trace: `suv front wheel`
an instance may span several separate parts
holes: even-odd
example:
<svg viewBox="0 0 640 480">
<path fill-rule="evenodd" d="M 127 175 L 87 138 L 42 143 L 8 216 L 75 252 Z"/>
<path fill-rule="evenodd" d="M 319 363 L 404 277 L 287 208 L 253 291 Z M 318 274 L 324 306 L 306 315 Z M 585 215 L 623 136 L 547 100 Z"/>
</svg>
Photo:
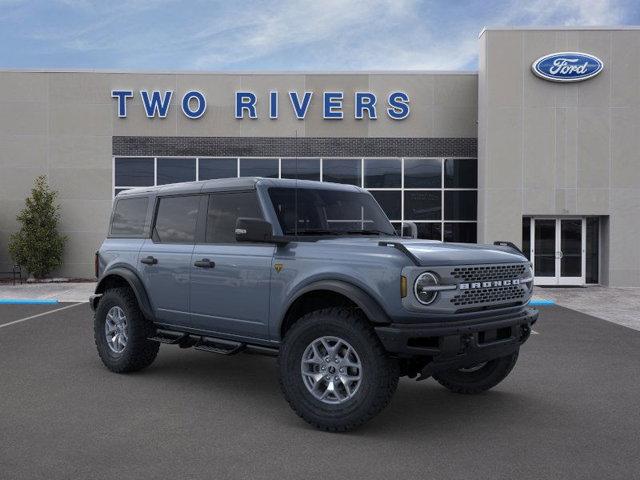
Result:
<svg viewBox="0 0 640 480">
<path fill-rule="evenodd" d="M 94 339 L 100 357 L 105 366 L 110 370 L 117 373 L 124 373 L 140 370 L 150 365 L 156 357 L 159 349 L 159 342 L 151 341 L 147 339 L 153 332 L 153 324 L 145 318 L 138 306 L 136 298 L 132 291 L 127 288 L 114 288 L 106 291 L 99 301 L 94 318 Z"/>
<path fill-rule="evenodd" d="M 367 421 L 381 411 L 389 402 L 397 387 L 399 375 L 397 362 L 389 358 L 365 318 L 359 313 L 347 308 L 328 308 L 309 313 L 298 320 L 286 334 L 279 355 L 280 383 L 285 397 L 295 412 L 314 427 L 329 431 L 348 431 Z"/>
</svg>

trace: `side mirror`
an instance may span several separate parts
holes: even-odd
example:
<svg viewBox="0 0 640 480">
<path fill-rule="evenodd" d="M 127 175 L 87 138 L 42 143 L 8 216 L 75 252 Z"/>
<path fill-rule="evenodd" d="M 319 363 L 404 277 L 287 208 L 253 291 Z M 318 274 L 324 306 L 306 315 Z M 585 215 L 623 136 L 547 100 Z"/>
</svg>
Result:
<svg viewBox="0 0 640 480">
<path fill-rule="evenodd" d="M 235 230 L 236 242 L 269 243 L 273 241 L 272 227 L 271 223 L 262 219 L 254 218 L 241 218 L 237 218 Z"/>
</svg>

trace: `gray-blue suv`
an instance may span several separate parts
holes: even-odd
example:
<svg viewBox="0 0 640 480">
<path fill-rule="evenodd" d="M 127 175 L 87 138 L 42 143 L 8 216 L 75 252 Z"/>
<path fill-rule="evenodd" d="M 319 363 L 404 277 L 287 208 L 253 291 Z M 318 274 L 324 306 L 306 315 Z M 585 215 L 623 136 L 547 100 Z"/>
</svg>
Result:
<svg viewBox="0 0 640 480">
<path fill-rule="evenodd" d="M 162 342 L 227 355 L 243 351 L 278 356 L 281 390 L 294 411 L 313 426 L 330 431 L 348 431 L 373 417 L 388 404 L 402 375 L 421 380 L 431 377 L 453 392 L 471 394 L 491 389 L 508 375 L 516 363 L 520 346 L 528 339 L 538 312 L 528 307 L 534 283 L 529 261 L 511 244 L 486 246 L 420 240 L 399 236 L 371 194 L 359 187 L 318 182 L 254 178 L 233 178 L 133 189 L 117 194 L 107 237 L 96 255 L 97 288 L 90 301 L 95 312 L 94 333 L 99 356 L 110 370 L 120 373 L 143 369 L 153 363 Z"/>
</svg>

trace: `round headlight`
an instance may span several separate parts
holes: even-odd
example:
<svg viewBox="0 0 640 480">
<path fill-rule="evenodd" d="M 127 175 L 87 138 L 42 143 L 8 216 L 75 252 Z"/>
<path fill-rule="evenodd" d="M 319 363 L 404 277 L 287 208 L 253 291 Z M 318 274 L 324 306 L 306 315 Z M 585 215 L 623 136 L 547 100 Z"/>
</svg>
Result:
<svg viewBox="0 0 640 480">
<path fill-rule="evenodd" d="M 425 272 L 416 279 L 414 286 L 414 294 L 419 302 L 424 305 L 428 305 L 434 302 L 439 291 L 430 288 L 438 285 L 438 279 L 436 275 L 430 272 Z"/>
</svg>

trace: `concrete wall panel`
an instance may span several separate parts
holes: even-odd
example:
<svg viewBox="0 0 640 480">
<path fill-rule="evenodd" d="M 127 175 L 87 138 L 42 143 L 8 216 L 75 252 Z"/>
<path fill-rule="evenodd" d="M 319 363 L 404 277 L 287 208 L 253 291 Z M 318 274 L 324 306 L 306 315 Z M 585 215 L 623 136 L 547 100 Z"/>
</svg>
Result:
<svg viewBox="0 0 640 480">
<path fill-rule="evenodd" d="M 506 235 L 505 239 L 518 239 L 520 235 L 520 218 L 524 215 L 602 215 L 603 234 L 601 280 L 604 284 L 638 286 L 640 273 L 640 244 L 635 239 L 640 223 L 637 191 L 640 187 L 640 69 L 640 30 L 591 29 L 559 30 L 546 29 L 536 30 L 488 29 L 480 38 L 479 105 L 479 203 L 484 210 L 479 215 L 481 239 L 487 241 Z M 591 80 L 564 85 L 541 80 L 532 74 L 530 66 L 538 57 L 557 51 L 581 51 L 598 56 L 604 63 L 604 70 Z M 513 203 L 501 207 L 503 217 L 513 223 L 508 227 L 490 210 L 497 201 L 499 189 L 506 189 L 513 185 Z M 509 123 L 505 119 L 505 106 L 509 106 Z M 517 150 L 520 140 L 523 144 L 520 158 Z M 515 200 L 519 191 L 523 202 Z"/>
</svg>

